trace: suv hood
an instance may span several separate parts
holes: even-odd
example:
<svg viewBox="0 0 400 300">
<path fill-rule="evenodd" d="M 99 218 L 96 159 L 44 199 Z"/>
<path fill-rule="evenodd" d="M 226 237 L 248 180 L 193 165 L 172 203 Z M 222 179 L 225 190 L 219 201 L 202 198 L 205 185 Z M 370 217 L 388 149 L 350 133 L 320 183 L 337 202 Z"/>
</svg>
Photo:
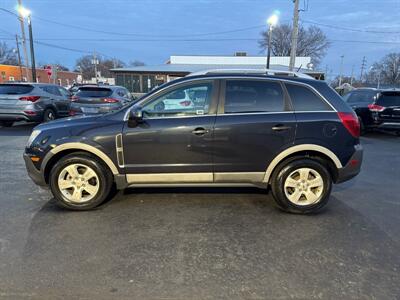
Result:
<svg viewBox="0 0 400 300">
<path fill-rule="evenodd" d="M 82 124 L 95 122 L 100 117 L 104 118 L 104 115 L 97 115 L 93 116 L 78 116 L 55 120 L 47 123 L 43 123 L 35 127 L 34 129 L 42 130 L 48 130 L 60 128 L 71 127 Z"/>
</svg>

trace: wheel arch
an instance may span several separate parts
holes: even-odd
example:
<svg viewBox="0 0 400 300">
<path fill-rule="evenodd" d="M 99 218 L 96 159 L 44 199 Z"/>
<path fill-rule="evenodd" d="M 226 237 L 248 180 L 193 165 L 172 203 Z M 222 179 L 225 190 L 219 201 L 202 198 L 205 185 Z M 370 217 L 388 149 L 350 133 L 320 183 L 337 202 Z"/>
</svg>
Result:
<svg viewBox="0 0 400 300">
<path fill-rule="evenodd" d="M 48 184 L 49 175 L 51 169 L 60 158 L 66 155 L 77 152 L 83 152 L 87 153 L 96 157 L 101 161 L 109 168 L 113 175 L 119 175 L 119 172 L 117 168 L 110 158 L 102 151 L 92 146 L 86 144 L 78 143 L 67 143 L 58 146 L 54 148 L 47 154 L 42 163 L 42 167 L 44 179 Z"/>
<path fill-rule="evenodd" d="M 305 157 L 316 158 L 327 162 L 327 166 L 334 179 L 337 175 L 337 170 L 343 167 L 343 166 L 338 157 L 330 150 L 325 147 L 319 145 L 309 144 L 303 144 L 291 147 L 283 151 L 275 157 L 269 165 L 265 173 L 263 181 L 265 183 L 270 183 L 272 175 L 277 166 L 284 161 L 290 159 L 294 159 L 298 157 Z"/>
</svg>

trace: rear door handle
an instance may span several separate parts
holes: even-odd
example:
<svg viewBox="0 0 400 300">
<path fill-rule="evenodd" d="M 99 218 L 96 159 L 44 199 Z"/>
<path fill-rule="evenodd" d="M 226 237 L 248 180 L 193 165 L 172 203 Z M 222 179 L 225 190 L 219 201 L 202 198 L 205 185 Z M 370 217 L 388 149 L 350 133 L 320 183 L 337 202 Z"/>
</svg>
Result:
<svg viewBox="0 0 400 300">
<path fill-rule="evenodd" d="M 272 130 L 277 131 L 283 131 L 291 129 L 291 127 L 289 126 L 284 126 L 283 124 L 279 124 L 274 126 L 273 125 Z"/>
<path fill-rule="evenodd" d="M 210 131 L 203 128 L 197 128 L 191 132 L 196 135 L 203 135 L 209 132 Z"/>
</svg>

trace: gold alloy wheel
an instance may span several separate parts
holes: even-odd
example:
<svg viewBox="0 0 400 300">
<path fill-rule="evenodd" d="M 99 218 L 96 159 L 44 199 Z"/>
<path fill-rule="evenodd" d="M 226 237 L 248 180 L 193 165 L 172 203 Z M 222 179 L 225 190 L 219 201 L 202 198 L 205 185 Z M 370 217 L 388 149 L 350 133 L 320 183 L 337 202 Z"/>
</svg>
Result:
<svg viewBox="0 0 400 300">
<path fill-rule="evenodd" d="M 296 205 L 303 206 L 315 204 L 321 200 L 324 189 L 324 182 L 321 175 L 317 171 L 313 169 L 307 168 L 299 168 L 289 174 L 284 183 L 284 188 L 285 194 L 289 201 Z"/>
<path fill-rule="evenodd" d="M 58 185 L 59 189 L 65 198 L 70 202 L 79 204 L 87 202 L 93 199 L 97 194 L 100 188 L 100 184 L 99 179 L 95 171 L 91 168 L 85 165 L 81 164 L 71 164 L 62 169 L 58 178 Z"/>
</svg>

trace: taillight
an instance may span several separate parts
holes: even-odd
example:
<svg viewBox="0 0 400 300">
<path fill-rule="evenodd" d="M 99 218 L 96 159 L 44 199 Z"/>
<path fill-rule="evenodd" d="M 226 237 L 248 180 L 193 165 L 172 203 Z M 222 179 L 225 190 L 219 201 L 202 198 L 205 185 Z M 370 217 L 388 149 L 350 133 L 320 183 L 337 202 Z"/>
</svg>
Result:
<svg viewBox="0 0 400 300">
<path fill-rule="evenodd" d="M 75 116 L 76 115 L 76 111 L 72 110 L 69 111 L 69 116 Z"/>
<path fill-rule="evenodd" d="M 79 100 L 79 97 L 74 95 L 70 97 L 71 101 L 74 101 L 72 102 Z"/>
<path fill-rule="evenodd" d="M 345 112 L 338 112 L 338 115 L 342 123 L 348 131 L 353 137 L 358 138 L 360 135 L 360 126 L 358 118 L 356 114 L 355 113 Z"/>
<path fill-rule="evenodd" d="M 40 99 L 40 96 L 22 96 L 24 97 L 20 97 L 19 100 L 26 101 L 35 102 Z"/>
<path fill-rule="evenodd" d="M 191 101 L 188 100 L 180 102 L 181 105 L 186 107 L 191 105 Z"/>
<path fill-rule="evenodd" d="M 375 112 L 381 112 L 386 109 L 385 108 L 385 107 L 375 104 L 369 104 L 368 107 L 370 111 Z"/>
<path fill-rule="evenodd" d="M 104 97 L 103 102 L 110 103 L 116 103 L 120 101 L 114 98 L 105 98 Z"/>
</svg>

